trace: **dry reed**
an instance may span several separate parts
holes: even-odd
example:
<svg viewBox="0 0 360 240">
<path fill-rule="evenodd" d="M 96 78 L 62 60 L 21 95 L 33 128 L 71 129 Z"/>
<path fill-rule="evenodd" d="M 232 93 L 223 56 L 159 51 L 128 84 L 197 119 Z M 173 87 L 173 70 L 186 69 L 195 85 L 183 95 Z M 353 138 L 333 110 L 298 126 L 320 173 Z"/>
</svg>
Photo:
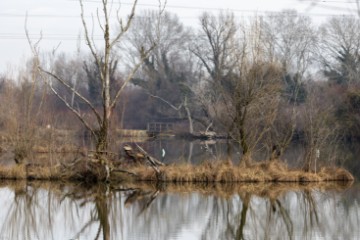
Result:
<svg viewBox="0 0 360 240">
<path fill-rule="evenodd" d="M 117 129 L 116 132 L 119 137 L 127 137 L 144 138 L 148 138 L 148 134 L 146 130 L 139 130 L 123 129 Z"/>
<path fill-rule="evenodd" d="M 59 172 L 57 168 L 53 167 L 36 166 L 36 165 L 33 166 L 24 164 L 20 164 L 18 165 L 8 166 L 4 167 L 0 167 L 0 179 L 4 179 L 23 180 L 27 179 L 48 180 L 60 180 L 61 178 L 60 172 Z"/>
<path fill-rule="evenodd" d="M 300 170 L 294 170 L 288 169 L 286 165 L 279 161 L 273 161 L 254 164 L 249 167 L 239 166 L 235 166 L 228 162 L 218 161 L 213 162 L 206 162 L 197 166 L 189 164 L 175 164 L 162 167 L 160 169 L 163 174 L 162 181 L 173 182 L 218 182 L 222 183 L 229 182 L 311 182 L 334 181 L 353 181 L 354 179 L 352 175 L 347 170 L 340 168 L 323 168 L 317 173 L 311 172 L 307 172 Z M 144 166 L 135 166 L 128 170 L 133 172 L 138 176 L 136 180 L 147 181 L 158 181 L 157 176 L 151 168 Z"/>
<path fill-rule="evenodd" d="M 264 162 L 254 164 L 249 167 L 240 166 L 236 166 L 229 162 L 223 161 L 215 161 L 213 162 L 205 162 L 199 165 L 193 165 L 184 163 L 180 164 L 174 164 L 160 167 L 161 177 L 151 168 L 145 165 L 129 166 L 121 166 L 123 170 L 114 171 L 110 180 L 115 182 L 124 181 L 139 181 L 172 182 L 176 183 L 181 182 L 208 183 L 216 182 L 220 183 L 239 182 L 295 182 L 299 183 L 310 182 L 337 181 L 354 181 L 353 176 L 347 170 L 340 168 L 322 168 L 318 173 L 295 170 L 288 169 L 286 165 L 279 161 Z M 23 179 L 46 180 L 64 180 L 90 182 L 94 182 L 103 181 L 106 177 L 105 169 L 95 162 L 83 160 L 78 162 L 70 167 L 64 167 L 63 165 L 49 166 L 25 164 L 21 164 L 12 166 L 0 166 L 0 179 Z"/>
</svg>

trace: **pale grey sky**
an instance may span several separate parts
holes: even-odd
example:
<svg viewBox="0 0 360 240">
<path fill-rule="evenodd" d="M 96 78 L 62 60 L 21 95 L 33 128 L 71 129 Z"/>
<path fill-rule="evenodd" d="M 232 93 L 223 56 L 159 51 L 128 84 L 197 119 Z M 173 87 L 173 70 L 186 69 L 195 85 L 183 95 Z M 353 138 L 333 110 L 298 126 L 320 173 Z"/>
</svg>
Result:
<svg viewBox="0 0 360 240">
<path fill-rule="evenodd" d="M 76 48 L 78 35 L 82 33 L 80 17 L 80 9 L 78 0 L 0 0 L 0 73 L 5 73 L 11 74 L 18 71 L 19 67 L 25 64 L 25 60 L 31 55 L 29 47 L 26 40 L 24 26 L 26 13 L 28 13 L 28 29 L 33 39 L 36 40 L 42 31 L 43 37 L 40 46 L 43 51 L 51 50 L 60 44 L 58 51 L 73 52 Z M 266 11 L 273 11 L 277 12 L 286 9 L 294 9 L 300 12 L 321 20 L 325 18 L 329 15 L 348 14 L 355 14 L 356 5 L 354 0 L 283 0 L 196 0 L 167 0 L 167 5 L 166 10 L 172 12 L 177 13 L 183 23 L 187 25 L 196 25 L 198 22 L 198 16 L 204 11 L 209 11 L 216 12 L 222 9 L 234 11 L 235 16 L 239 17 L 257 14 L 262 14 Z M 136 12 L 140 12 L 145 9 L 154 9 L 158 8 L 159 0 L 140 0 Z M 86 15 L 90 16 L 100 4 L 100 0 L 84 0 Z M 123 17 L 127 15 L 132 0 L 121 0 Z M 314 2 L 320 2 L 315 5 Z M 115 0 L 117 4 L 119 1 Z"/>
</svg>

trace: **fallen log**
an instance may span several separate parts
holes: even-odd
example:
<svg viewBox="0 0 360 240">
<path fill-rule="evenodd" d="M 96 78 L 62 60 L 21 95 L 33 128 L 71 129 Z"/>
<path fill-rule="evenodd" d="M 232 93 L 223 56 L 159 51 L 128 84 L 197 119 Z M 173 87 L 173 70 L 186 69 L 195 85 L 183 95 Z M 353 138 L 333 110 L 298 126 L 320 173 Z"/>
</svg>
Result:
<svg viewBox="0 0 360 240">
<path fill-rule="evenodd" d="M 143 164 L 144 162 L 145 156 L 142 154 L 135 151 L 134 150 L 130 145 L 125 145 L 123 148 L 125 153 L 129 159 L 130 159 L 135 163 Z"/>
<path fill-rule="evenodd" d="M 135 143 L 137 150 L 135 150 L 129 145 L 125 145 L 123 148 L 127 156 L 135 163 L 143 165 L 147 165 L 151 167 L 155 172 L 156 174 L 156 179 L 160 180 L 164 180 L 165 178 L 164 172 L 163 172 L 158 168 L 161 166 L 165 166 L 165 164 L 155 158 L 151 156 L 141 147 L 137 144 Z"/>
<path fill-rule="evenodd" d="M 149 162 L 150 166 L 154 169 L 157 174 L 160 174 L 159 166 L 164 166 L 166 165 L 155 158 L 151 156 L 142 148 L 137 144 L 134 145 L 138 148 L 138 149 L 145 157 L 145 159 Z"/>
</svg>

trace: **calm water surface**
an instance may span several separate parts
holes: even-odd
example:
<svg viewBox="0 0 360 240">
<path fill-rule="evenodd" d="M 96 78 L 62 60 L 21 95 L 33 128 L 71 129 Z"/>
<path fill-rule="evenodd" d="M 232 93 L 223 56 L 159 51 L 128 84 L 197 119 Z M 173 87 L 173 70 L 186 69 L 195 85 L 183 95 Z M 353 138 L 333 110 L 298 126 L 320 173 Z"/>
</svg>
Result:
<svg viewBox="0 0 360 240">
<path fill-rule="evenodd" d="M 10 182 L 0 184 L 0 239 L 150 239 L 277 239 L 360 239 L 360 184 L 350 186 L 310 185 L 312 186 L 261 184 L 205 185 L 193 185 L 189 186 L 179 185 L 153 186 L 149 185 L 135 186 L 113 186 L 101 185 L 86 187 L 45 183 Z"/>
</svg>

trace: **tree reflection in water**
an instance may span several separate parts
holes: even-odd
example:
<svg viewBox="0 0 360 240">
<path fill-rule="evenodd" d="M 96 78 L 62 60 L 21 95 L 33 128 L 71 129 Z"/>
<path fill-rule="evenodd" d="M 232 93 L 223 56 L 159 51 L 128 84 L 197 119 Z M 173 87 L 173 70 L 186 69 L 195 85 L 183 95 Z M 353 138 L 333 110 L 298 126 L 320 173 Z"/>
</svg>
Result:
<svg viewBox="0 0 360 240">
<path fill-rule="evenodd" d="M 194 185 L 155 185 L 147 184 L 128 186 L 112 186 L 108 185 L 84 186 L 29 182 L 4 183 L 0 188 L 0 204 L 2 208 L 0 215 L 0 239 L 167 239 L 308 239 L 319 238 L 330 239 L 337 238 L 341 239 L 360 238 L 358 227 L 360 223 L 360 186 L 344 186 L 342 191 L 338 186 L 319 185 L 311 186 L 270 184 Z"/>
</svg>

